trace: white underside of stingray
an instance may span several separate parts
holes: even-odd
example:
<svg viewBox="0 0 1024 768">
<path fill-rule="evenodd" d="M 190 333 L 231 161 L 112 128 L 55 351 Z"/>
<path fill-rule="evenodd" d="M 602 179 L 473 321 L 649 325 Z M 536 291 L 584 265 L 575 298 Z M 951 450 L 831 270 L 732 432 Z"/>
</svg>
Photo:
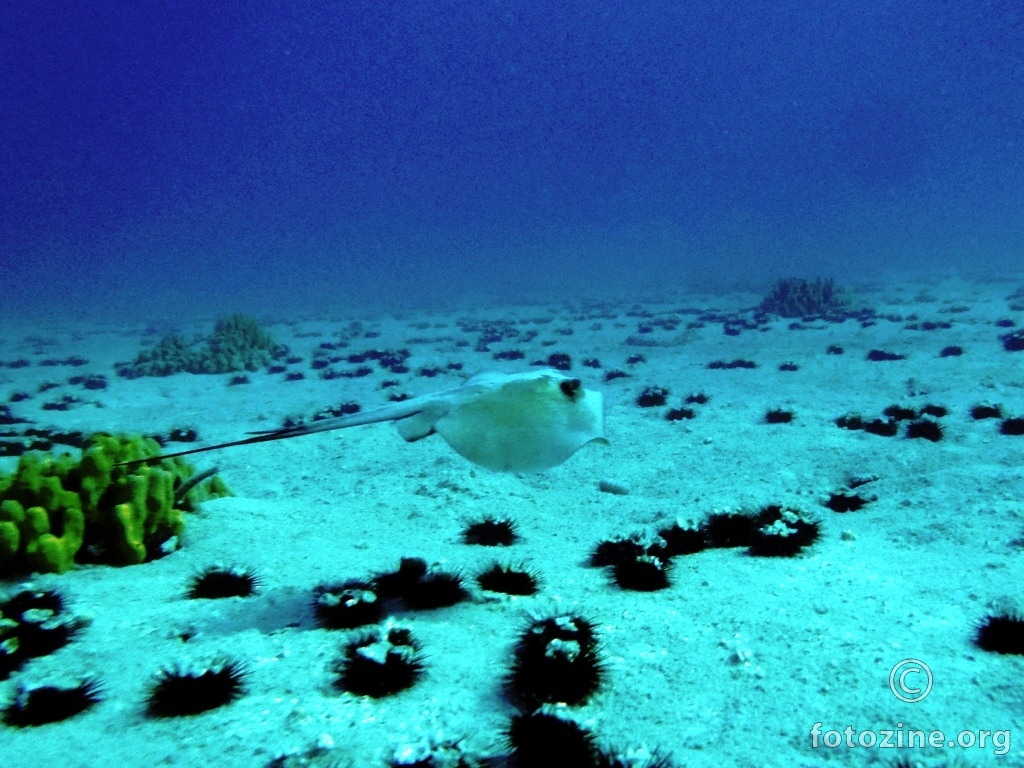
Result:
<svg viewBox="0 0 1024 768">
<path fill-rule="evenodd" d="M 411 399 L 356 413 L 258 434 L 246 439 L 154 457 L 150 461 L 240 445 L 277 440 L 380 422 L 394 421 L 402 437 L 411 443 L 437 433 L 458 453 L 473 463 L 493 470 L 513 472 L 537 472 L 560 465 L 584 445 L 594 441 L 604 442 L 603 397 L 600 392 L 585 389 L 579 379 L 570 378 L 555 370 L 543 369 L 519 374 L 482 373 L 473 377 L 457 388 Z"/>
</svg>

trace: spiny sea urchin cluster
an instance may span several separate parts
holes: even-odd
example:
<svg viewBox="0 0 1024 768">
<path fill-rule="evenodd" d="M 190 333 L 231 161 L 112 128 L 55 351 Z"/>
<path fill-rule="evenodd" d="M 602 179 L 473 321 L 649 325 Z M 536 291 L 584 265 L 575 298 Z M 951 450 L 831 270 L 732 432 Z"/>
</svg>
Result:
<svg viewBox="0 0 1024 768">
<path fill-rule="evenodd" d="M 708 548 L 725 548 L 746 547 L 749 554 L 757 556 L 794 556 L 820 537 L 820 521 L 804 512 L 780 505 L 767 505 L 754 512 L 740 511 L 717 511 L 709 513 L 699 525 L 675 523 L 661 527 L 653 534 L 635 534 L 614 537 L 600 542 L 591 553 L 590 565 L 611 567 L 614 582 L 622 588 L 637 591 L 656 591 L 670 587 L 670 575 L 673 558 L 694 554 Z"/>
<path fill-rule="evenodd" d="M 385 600 L 397 601 L 406 608 L 419 610 L 447 607 L 467 599 L 468 595 L 464 587 L 461 574 L 430 566 L 422 558 L 402 558 L 398 568 L 394 571 L 378 574 L 373 581 L 378 595 Z"/>
<path fill-rule="evenodd" d="M 0 680 L 5 679 L 30 659 L 50 654 L 69 643 L 85 626 L 84 620 L 67 614 L 65 598 L 55 590 L 24 589 L 0 601 Z"/>
</svg>

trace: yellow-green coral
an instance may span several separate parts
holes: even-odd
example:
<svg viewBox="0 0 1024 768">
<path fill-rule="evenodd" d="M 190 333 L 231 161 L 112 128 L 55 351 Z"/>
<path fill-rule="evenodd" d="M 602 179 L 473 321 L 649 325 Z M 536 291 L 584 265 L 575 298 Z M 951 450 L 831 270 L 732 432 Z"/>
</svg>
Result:
<svg viewBox="0 0 1024 768">
<path fill-rule="evenodd" d="M 14 474 L 0 479 L 0 571 L 26 570 L 64 572 L 85 554 L 89 560 L 119 564 L 137 564 L 158 555 L 168 542 L 174 542 L 184 527 L 184 512 L 193 510 L 201 501 L 231 493 L 217 476 L 190 487 L 188 481 L 195 470 L 180 457 L 151 466 L 144 464 L 118 466 L 119 462 L 146 458 L 159 453 L 160 445 L 149 437 L 95 434 L 85 443 L 80 460 L 67 453 L 56 456 L 36 452 L 24 453 Z"/>
</svg>

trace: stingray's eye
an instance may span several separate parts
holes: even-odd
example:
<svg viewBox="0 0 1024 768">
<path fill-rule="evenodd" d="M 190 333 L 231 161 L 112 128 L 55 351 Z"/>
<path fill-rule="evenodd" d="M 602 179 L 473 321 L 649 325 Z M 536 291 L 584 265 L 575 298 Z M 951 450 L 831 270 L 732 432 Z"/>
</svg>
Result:
<svg viewBox="0 0 1024 768">
<path fill-rule="evenodd" d="M 565 380 L 560 383 L 560 389 L 569 399 L 574 399 L 581 387 L 581 381 L 578 379 L 568 379 L 570 380 Z"/>
</svg>

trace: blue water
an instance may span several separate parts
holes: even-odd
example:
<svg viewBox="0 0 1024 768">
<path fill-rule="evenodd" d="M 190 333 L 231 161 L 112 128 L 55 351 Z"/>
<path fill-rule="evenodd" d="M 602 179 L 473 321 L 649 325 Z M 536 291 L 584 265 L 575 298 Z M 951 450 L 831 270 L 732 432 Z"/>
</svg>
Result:
<svg viewBox="0 0 1024 768">
<path fill-rule="evenodd" d="M 512 299 L 522 295 L 754 280 L 783 275 L 857 277 L 886 270 L 970 271 L 1019 267 L 1024 260 L 1024 11 L 1018 1 L 942 0 L 815 2 L 403 1 L 224 0 L 216 2 L 99 1 L 11 3 L 0 14 L 0 266 L 4 297 L 0 312 L 119 312 L 157 315 L 194 309 L 343 306 L 382 299 L 415 302 L 482 294 Z"/>
</svg>

